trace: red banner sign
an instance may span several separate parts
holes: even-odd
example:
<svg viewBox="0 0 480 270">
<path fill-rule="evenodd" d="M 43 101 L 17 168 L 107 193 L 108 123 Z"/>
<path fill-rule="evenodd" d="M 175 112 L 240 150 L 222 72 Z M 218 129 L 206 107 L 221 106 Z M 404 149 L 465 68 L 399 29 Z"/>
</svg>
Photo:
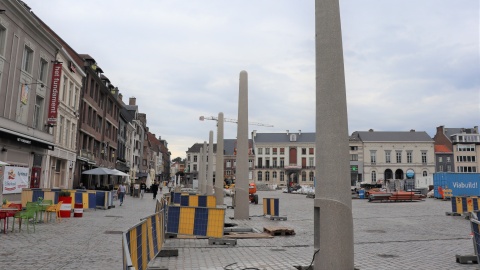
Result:
<svg viewBox="0 0 480 270">
<path fill-rule="evenodd" d="M 50 104 L 48 108 L 48 115 L 47 124 L 52 125 L 56 125 L 59 99 L 59 94 L 60 82 L 62 71 L 62 64 L 60 63 L 55 63 L 53 66 L 53 71 L 51 85 L 50 100 Z"/>
</svg>

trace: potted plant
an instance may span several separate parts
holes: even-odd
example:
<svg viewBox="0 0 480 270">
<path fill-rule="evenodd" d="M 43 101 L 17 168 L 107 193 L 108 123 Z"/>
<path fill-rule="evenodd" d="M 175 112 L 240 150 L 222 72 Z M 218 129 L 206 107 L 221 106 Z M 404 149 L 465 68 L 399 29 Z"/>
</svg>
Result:
<svg viewBox="0 0 480 270">
<path fill-rule="evenodd" d="M 62 202 L 60 213 L 60 216 L 63 218 L 69 218 L 71 215 L 71 209 L 72 199 L 71 194 L 69 191 L 65 191 L 63 190 L 59 192 L 59 201 L 63 201 Z"/>
<path fill-rule="evenodd" d="M 8 205 L 8 201 L 5 197 L 4 199 L 3 197 L 2 208 L 6 208 Z"/>
</svg>

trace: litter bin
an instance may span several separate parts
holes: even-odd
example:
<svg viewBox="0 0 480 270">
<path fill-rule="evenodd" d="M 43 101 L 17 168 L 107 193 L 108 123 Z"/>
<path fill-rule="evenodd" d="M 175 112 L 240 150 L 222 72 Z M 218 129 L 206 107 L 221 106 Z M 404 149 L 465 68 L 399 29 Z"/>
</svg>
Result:
<svg viewBox="0 0 480 270">
<path fill-rule="evenodd" d="M 359 191 L 359 198 L 361 199 L 365 199 L 365 190 L 361 189 Z"/>
<path fill-rule="evenodd" d="M 74 206 L 74 217 L 83 217 L 83 203 L 75 203 Z"/>
</svg>

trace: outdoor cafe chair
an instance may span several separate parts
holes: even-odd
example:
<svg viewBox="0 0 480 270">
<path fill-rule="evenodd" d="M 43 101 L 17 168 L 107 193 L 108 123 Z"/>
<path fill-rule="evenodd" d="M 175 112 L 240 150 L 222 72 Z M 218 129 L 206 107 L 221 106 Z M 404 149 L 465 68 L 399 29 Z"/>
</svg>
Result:
<svg viewBox="0 0 480 270">
<path fill-rule="evenodd" d="M 47 221 L 50 219 L 51 219 L 51 214 L 54 213 L 56 214 L 56 221 L 60 219 L 61 222 L 61 220 L 60 211 L 62 203 L 62 201 L 60 201 L 56 204 L 54 204 L 47 207 L 46 211 Z"/>
<path fill-rule="evenodd" d="M 14 231 L 15 221 L 15 219 L 19 219 L 19 231 L 20 233 L 21 229 L 22 220 L 25 220 L 27 224 L 27 231 L 29 234 L 29 221 L 32 220 L 33 227 L 35 233 L 36 214 L 36 209 L 34 208 L 27 208 L 27 209 L 16 213 L 14 217 L 14 220 L 12 228 L 12 232 Z"/>
<path fill-rule="evenodd" d="M 21 211 L 22 209 L 22 204 L 16 203 L 12 203 L 8 205 L 8 208 L 15 208 L 18 210 L 16 211 L 12 211 L 6 212 L 7 216 L 7 230 L 8 228 L 8 218 L 13 218 L 16 212 Z"/>
<path fill-rule="evenodd" d="M 52 205 L 53 205 L 53 200 L 43 200 L 38 202 L 40 215 L 43 216 L 44 211 L 46 213 L 47 208 Z"/>
<path fill-rule="evenodd" d="M 3 231 L 4 229 L 4 234 L 6 234 L 7 221 L 8 219 L 7 212 L 0 212 L 0 222 L 3 218 L 4 225 L 3 228 L 4 226 Z"/>
</svg>

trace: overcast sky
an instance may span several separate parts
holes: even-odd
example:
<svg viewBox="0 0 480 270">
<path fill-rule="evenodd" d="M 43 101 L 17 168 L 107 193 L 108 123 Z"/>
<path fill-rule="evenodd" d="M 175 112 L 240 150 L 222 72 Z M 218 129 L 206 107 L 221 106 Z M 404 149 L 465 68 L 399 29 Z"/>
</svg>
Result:
<svg viewBox="0 0 480 270">
<path fill-rule="evenodd" d="M 209 131 L 214 130 L 216 139 L 216 121 L 199 121 L 200 116 L 216 116 L 223 111 L 226 118 L 237 119 L 239 72 L 246 69 L 249 79 L 249 121 L 275 126 L 271 127 L 249 125 L 249 131 L 266 132 L 315 132 L 315 63 L 314 0 L 192 0 L 170 1 L 138 0 L 24 0 L 40 18 L 80 54 L 85 53 L 92 56 L 113 84 L 119 88 L 127 104 L 129 97 L 136 97 L 140 112 L 147 114 L 147 124 L 151 132 L 167 140 L 173 158 L 186 156 L 185 151 L 195 143 L 208 142 Z M 425 131 L 433 137 L 437 126 L 456 127 L 472 127 L 480 124 L 480 89 L 479 0 L 340 0 L 349 126 L 349 133 L 371 129 L 378 131 Z M 236 138 L 236 123 L 225 123 L 225 139 Z"/>
</svg>

